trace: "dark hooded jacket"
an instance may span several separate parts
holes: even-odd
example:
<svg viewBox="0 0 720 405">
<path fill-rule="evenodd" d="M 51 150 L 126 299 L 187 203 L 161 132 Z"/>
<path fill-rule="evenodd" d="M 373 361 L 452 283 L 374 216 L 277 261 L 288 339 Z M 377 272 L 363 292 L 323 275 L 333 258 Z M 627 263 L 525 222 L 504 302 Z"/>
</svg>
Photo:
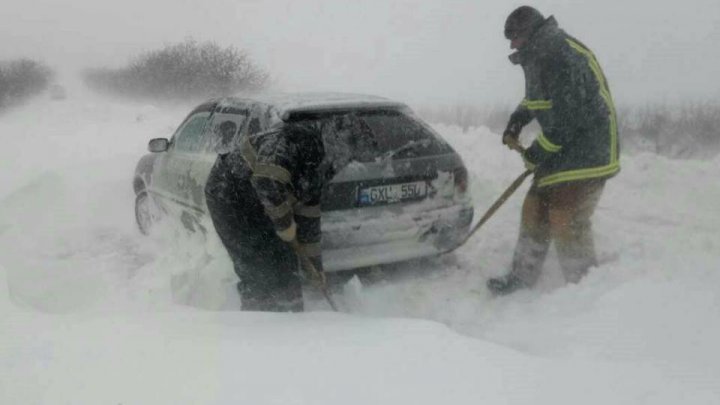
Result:
<svg viewBox="0 0 720 405">
<path fill-rule="evenodd" d="M 297 239 L 305 255 L 316 261 L 316 267 L 321 268 L 321 222 L 321 212 L 320 205 L 323 185 L 332 174 L 323 164 L 325 153 L 320 131 L 312 126 L 299 124 L 286 124 L 279 128 L 246 136 L 238 149 L 220 157 L 210 176 L 205 191 L 207 198 L 218 200 L 241 207 L 245 204 L 260 202 L 276 231 L 286 230 L 293 222 L 297 223 Z"/>
<path fill-rule="evenodd" d="M 511 62 L 522 65 L 526 81 L 526 96 L 511 116 L 507 128 L 522 128 L 533 119 L 537 119 L 543 131 L 525 152 L 525 159 L 536 165 L 535 181 L 538 186 L 543 187 L 572 181 L 609 178 L 619 171 L 619 144 L 615 109 L 606 79 L 594 55 L 586 46 L 560 29 L 554 17 L 549 17 L 530 37 L 527 43 L 518 51 L 510 56 Z"/>
</svg>

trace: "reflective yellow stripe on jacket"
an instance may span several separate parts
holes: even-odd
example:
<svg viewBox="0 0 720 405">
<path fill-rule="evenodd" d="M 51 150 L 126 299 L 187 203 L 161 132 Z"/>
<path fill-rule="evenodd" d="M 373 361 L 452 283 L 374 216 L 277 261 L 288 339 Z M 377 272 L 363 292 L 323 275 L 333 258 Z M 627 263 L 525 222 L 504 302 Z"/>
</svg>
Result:
<svg viewBox="0 0 720 405">
<path fill-rule="evenodd" d="M 542 133 L 540 133 L 536 139 L 541 147 L 548 152 L 553 153 L 560 151 L 562 147 L 559 145 L 554 144 Z"/>
<path fill-rule="evenodd" d="M 286 184 L 290 184 L 292 179 L 289 170 L 277 165 L 259 162 L 257 160 L 257 153 L 247 137 L 246 137 L 241 146 L 241 155 L 248 164 L 253 173 L 253 176 L 264 177 Z"/>
<path fill-rule="evenodd" d="M 532 100 L 524 99 L 521 103 L 522 106 L 530 110 L 546 110 L 551 109 L 553 105 L 552 100 Z"/>
<path fill-rule="evenodd" d="M 597 81 L 600 94 L 605 102 L 609 112 L 610 126 L 610 160 L 608 164 L 603 166 L 559 172 L 542 178 L 538 182 L 538 186 L 545 186 L 568 181 L 588 179 L 603 177 L 611 175 L 617 172 L 620 168 L 618 158 L 618 141 L 617 122 L 615 108 L 607 83 L 606 79 L 593 53 L 589 50 L 570 38 L 565 39 L 571 48 L 586 58 L 587 62 Z"/>
</svg>

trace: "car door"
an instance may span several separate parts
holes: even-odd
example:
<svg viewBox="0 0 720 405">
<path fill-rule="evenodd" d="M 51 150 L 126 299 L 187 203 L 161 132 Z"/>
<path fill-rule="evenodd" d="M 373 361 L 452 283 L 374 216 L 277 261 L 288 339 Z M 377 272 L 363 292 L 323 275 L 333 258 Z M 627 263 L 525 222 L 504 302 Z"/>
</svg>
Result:
<svg viewBox="0 0 720 405">
<path fill-rule="evenodd" d="M 238 138 L 248 119 L 248 110 L 243 105 L 238 104 L 230 106 L 217 106 L 204 129 L 199 149 L 192 161 L 188 180 L 190 195 L 190 203 L 196 210 L 206 211 L 204 195 L 204 189 L 207 179 L 219 153 L 226 153 L 238 146 Z"/>
<path fill-rule="evenodd" d="M 199 156 L 203 143 L 203 133 L 215 108 L 216 103 L 208 103 L 200 106 L 191 112 L 172 137 L 169 148 L 155 171 L 155 191 L 163 200 L 184 208 L 193 208 L 192 199 L 194 180 L 192 176 L 192 169 L 193 161 Z"/>
</svg>

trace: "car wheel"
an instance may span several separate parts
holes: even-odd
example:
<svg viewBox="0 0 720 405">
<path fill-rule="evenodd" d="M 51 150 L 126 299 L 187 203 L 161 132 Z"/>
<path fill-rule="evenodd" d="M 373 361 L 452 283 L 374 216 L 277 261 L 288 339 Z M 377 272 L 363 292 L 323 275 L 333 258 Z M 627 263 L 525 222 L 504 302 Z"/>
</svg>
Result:
<svg viewBox="0 0 720 405">
<path fill-rule="evenodd" d="M 137 195 L 135 203 L 135 212 L 136 222 L 141 233 L 145 235 L 149 235 L 154 225 L 158 222 L 161 217 L 161 212 L 159 208 L 147 192 L 143 191 Z"/>
</svg>

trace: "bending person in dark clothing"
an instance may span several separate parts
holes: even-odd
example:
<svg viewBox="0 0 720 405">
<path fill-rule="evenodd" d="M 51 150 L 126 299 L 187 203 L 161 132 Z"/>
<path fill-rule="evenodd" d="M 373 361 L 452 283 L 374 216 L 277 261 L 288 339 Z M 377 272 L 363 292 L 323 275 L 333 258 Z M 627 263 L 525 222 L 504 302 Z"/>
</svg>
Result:
<svg viewBox="0 0 720 405">
<path fill-rule="evenodd" d="M 284 124 L 276 129 L 246 136 L 238 149 L 219 156 L 210 174 L 205 190 L 207 204 L 215 227 L 234 264 L 234 269 L 240 280 L 238 284 L 243 310 L 268 311 L 303 311 L 301 282 L 298 271 L 298 259 L 290 244 L 296 242 L 318 271 L 323 271 L 321 251 L 320 203 L 323 186 L 334 173 L 331 164 L 327 164 L 322 132 L 317 123 L 299 122 Z"/>
</svg>

